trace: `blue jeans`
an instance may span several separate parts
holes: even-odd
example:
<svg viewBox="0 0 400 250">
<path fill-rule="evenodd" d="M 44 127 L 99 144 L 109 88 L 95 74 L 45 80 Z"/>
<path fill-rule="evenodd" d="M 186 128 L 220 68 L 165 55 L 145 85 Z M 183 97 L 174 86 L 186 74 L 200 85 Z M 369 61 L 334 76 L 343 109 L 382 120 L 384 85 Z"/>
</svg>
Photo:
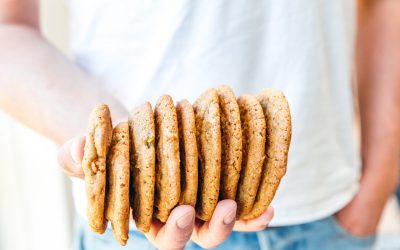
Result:
<svg viewBox="0 0 400 250">
<path fill-rule="evenodd" d="M 240 249 L 269 250 L 318 250 L 322 249 L 327 250 L 357 250 L 372 249 L 375 241 L 375 236 L 363 237 L 357 237 L 350 234 L 343 229 L 337 222 L 333 216 L 327 218 L 308 223 L 291 226 L 269 228 L 263 231 L 255 233 L 245 233 L 233 232 L 227 240 L 215 249 L 242 250 Z M 127 246 L 123 247 L 118 244 L 114 239 L 110 228 L 109 227 L 103 235 L 98 235 L 90 231 L 86 222 L 82 220 L 79 224 L 77 242 L 75 250 L 99 250 L 138 249 L 142 250 L 151 249 L 155 249 L 146 239 L 144 235 L 137 231 L 130 231 Z M 203 249 L 192 242 L 188 242 L 185 249 L 193 250 Z"/>
</svg>

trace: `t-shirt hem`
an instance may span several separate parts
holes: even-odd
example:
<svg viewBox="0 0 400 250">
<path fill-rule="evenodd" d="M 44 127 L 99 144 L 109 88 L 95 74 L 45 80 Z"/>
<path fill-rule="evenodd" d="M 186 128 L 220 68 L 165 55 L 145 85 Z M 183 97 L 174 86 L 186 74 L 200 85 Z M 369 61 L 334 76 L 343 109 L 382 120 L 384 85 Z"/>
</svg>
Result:
<svg viewBox="0 0 400 250">
<path fill-rule="evenodd" d="M 290 216 L 286 216 L 282 213 L 279 218 L 275 218 L 269 223 L 269 227 L 273 227 L 286 226 L 301 224 L 307 223 L 322 219 L 330 216 L 341 210 L 344 207 L 353 199 L 358 190 L 358 184 L 356 184 L 345 194 L 341 194 L 336 196 L 331 200 L 323 205 L 323 208 L 318 208 L 318 212 L 314 211 L 309 211 L 303 214 L 295 214 Z"/>
<path fill-rule="evenodd" d="M 347 189 L 349 191 L 344 194 L 337 195 L 327 202 L 322 205 L 318 205 L 317 207 L 318 212 L 312 211 L 308 211 L 301 214 L 293 214 L 289 216 L 281 213 L 279 217 L 274 217 L 272 221 L 269 223 L 269 227 L 287 226 L 307 223 L 322 219 L 330 216 L 341 210 L 344 207 L 353 199 L 358 190 L 358 183 L 352 186 L 351 188 Z M 76 210 L 79 217 L 85 218 L 86 217 L 75 203 Z M 134 223 L 130 223 L 130 230 L 136 230 Z"/>
</svg>

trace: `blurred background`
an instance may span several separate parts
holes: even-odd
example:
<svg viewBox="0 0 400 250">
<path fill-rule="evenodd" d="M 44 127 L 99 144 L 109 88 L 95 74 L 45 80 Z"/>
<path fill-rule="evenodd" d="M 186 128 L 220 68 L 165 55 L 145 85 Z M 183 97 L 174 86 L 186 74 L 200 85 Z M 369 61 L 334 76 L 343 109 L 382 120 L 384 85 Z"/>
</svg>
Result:
<svg viewBox="0 0 400 250">
<path fill-rule="evenodd" d="M 0 246 L 0 250 L 43 250 L 52 249 L 67 250 L 71 249 L 73 237 L 74 207 L 72 198 L 69 178 L 65 176 L 57 165 L 57 145 L 13 120 L 5 114 L 0 111 Z M 68 7 L 64 0 L 41 0 L 41 24 L 45 36 L 68 56 Z"/>
<path fill-rule="evenodd" d="M 74 222 L 74 207 L 71 192 L 71 186 L 70 179 L 63 174 L 57 163 L 57 145 L 16 122 L 0 111 L 0 250 L 43 250 L 52 249 L 65 250 L 72 249 Z M 69 56 L 68 43 L 68 7 L 63 0 L 41 0 L 42 9 L 41 16 L 41 24 L 45 36 L 61 50 Z M 378 244 L 378 249 L 400 249 L 400 214 L 399 203 L 394 194 L 392 199 L 388 201 L 379 229 Z"/>
</svg>

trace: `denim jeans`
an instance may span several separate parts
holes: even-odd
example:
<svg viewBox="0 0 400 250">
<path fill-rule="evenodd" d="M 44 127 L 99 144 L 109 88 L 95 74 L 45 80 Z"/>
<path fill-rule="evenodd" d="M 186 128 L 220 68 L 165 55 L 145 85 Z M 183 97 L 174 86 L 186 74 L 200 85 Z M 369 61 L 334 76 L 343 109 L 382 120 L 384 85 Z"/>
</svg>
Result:
<svg viewBox="0 0 400 250">
<path fill-rule="evenodd" d="M 244 249 L 267 250 L 338 250 L 361 250 L 372 249 L 375 241 L 375 236 L 361 237 L 354 236 L 345 231 L 337 222 L 333 216 L 327 218 L 308 223 L 290 226 L 278 227 L 269 228 L 263 231 L 255 233 L 247 233 L 233 232 L 227 240 L 214 249 L 240 250 Z M 114 239 L 110 228 L 109 227 L 103 235 L 98 235 L 90 231 L 85 221 L 81 220 L 79 224 L 76 246 L 75 250 L 103 250 L 136 249 L 140 250 L 155 249 L 146 239 L 144 235 L 137 231 L 130 231 L 127 246 L 123 247 L 118 244 Z M 188 242 L 185 249 L 192 250 L 203 249 L 192 242 Z"/>
</svg>

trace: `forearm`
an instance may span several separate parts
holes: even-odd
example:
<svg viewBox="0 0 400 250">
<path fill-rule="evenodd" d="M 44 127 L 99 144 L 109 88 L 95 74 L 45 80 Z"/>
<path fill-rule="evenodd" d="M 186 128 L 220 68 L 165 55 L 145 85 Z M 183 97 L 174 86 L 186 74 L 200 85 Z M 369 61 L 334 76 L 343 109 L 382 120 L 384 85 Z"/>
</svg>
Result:
<svg viewBox="0 0 400 250">
<path fill-rule="evenodd" d="M 110 107 L 113 117 L 117 119 L 126 116 L 127 112 L 118 101 L 105 91 L 100 88 L 96 80 L 77 67 L 54 48 L 36 31 L 26 26 L 0 24 L 0 108 L 18 120 L 42 134 L 60 144 L 72 136 L 84 132 L 90 110 L 98 103 L 107 103 Z"/>
<path fill-rule="evenodd" d="M 400 44 L 400 1 L 367 1 L 368 3 L 360 17 L 357 47 L 357 74 L 361 124 L 361 148 L 363 167 L 363 173 L 361 183 L 361 189 L 371 201 L 382 206 L 397 184 L 398 178 L 398 163 L 400 148 Z"/>
</svg>

